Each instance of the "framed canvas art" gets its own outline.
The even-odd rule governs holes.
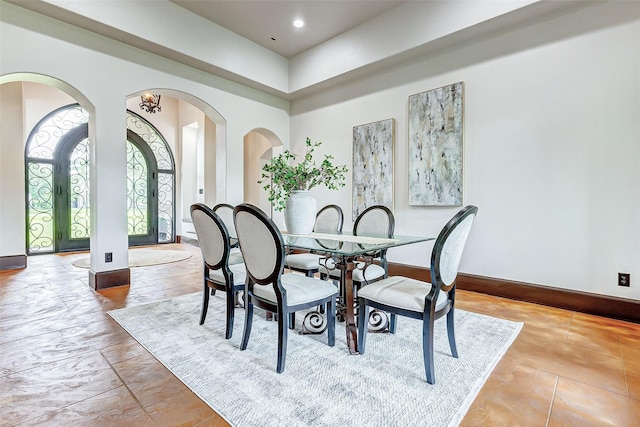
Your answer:
[[[409,189],[409,205],[420,206],[462,206],[463,200],[463,81],[450,85],[409,96],[409,121],[408,125],[409,145],[408,149]]]
[[[393,209],[393,150],[395,130],[394,119],[389,119],[353,127],[353,166],[352,170],[353,176],[352,188],[353,220],[363,211],[370,206],[379,204]]]

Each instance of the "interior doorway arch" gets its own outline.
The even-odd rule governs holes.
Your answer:
[[[259,207],[264,211],[270,214],[273,219],[280,217],[280,213],[274,210],[271,203],[267,200],[267,194],[262,185],[257,183],[261,178],[262,168],[273,157],[283,152],[283,144],[279,137],[273,132],[264,128],[256,128],[244,135],[243,157],[244,159],[244,201]]]
[[[185,92],[163,88],[149,88],[133,93],[127,97],[127,107],[138,112],[143,117],[151,122],[168,137],[169,143],[174,151],[176,162],[176,238],[196,236],[191,223],[189,208],[192,204],[198,202],[213,206],[218,203],[227,201],[227,142],[226,119],[215,109],[203,100]],[[161,95],[161,111],[154,113],[145,111],[139,107],[141,96],[146,94]]]
[[[79,104],[71,104],[52,111],[38,122],[29,135],[25,149],[25,164],[27,235],[27,254],[89,249],[90,228],[90,192],[88,114]],[[131,246],[173,242],[175,234],[175,176],[173,155],[163,136],[152,125],[132,111],[127,111],[127,213],[129,242]]]

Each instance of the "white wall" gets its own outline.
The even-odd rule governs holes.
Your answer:
[[[640,7],[634,2],[609,2],[541,22],[535,25],[462,45],[373,77],[363,79],[292,103],[291,132],[292,147],[301,147],[306,136],[323,141],[338,163],[351,166],[352,127],[393,117],[396,121],[394,196],[397,234],[436,234],[457,209],[408,206],[407,181],[407,96],[464,80],[464,203],[478,205],[479,213],[460,269],[466,273],[636,299],[640,299],[640,108]],[[430,245],[392,249],[388,254],[391,262],[428,266]],[[319,204],[338,203],[345,209],[345,230],[351,219],[351,184],[336,193],[313,189]],[[631,288],[617,287],[617,272],[631,272]]]
[[[24,176],[25,171],[24,162],[14,160],[24,156],[24,144],[13,144],[9,141],[24,140],[23,129],[23,85],[19,82],[0,85],[0,119],[2,123],[0,127],[0,193],[3,197],[0,197],[0,255],[19,255],[25,253],[25,228],[20,229],[13,224],[25,224],[24,193],[24,185],[16,187],[13,181],[16,176]]]
[[[244,196],[244,201],[256,205],[266,212],[271,213],[271,204],[268,200],[268,193],[262,189],[264,184],[258,184],[262,174],[262,167],[264,163],[263,157],[270,158],[272,145],[268,139],[257,131],[252,131],[245,136],[244,141],[244,167],[245,173]]]
[[[164,88],[191,95],[200,102],[199,109],[208,106],[218,112],[227,123],[225,156],[228,163],[242,165],[243,137],[250,130],[256,128],[270,129],[288,143],[289,122],[287,113],[288,103],[255,91],[173,63],[150,54],[18,8],[5,8],[3,4],[2,21],[0,25],[0,39],[2,43],[2,60],[0,64],[0,77],[14,73],[35,73],[53,77],[67,84],[88,99],[95,109],[90,126],[90,136],[95,143],[91,160],[100,166],[92,169],[92,207],[96,207],[98,218],[92,218],[92,271],[96,272],[127,268],[127,242],[126,207],[124,194],[125,176],[124,164],[125,150],[121,143],[125,117],[126,100],[130,95],[149,88]],[[2,212],[12,194],[24,194],[24,176],[16,173],[8,178],[2,173]],[[3,140],[0,155],[3,163],[23,165],[22,139],[11,142]],[[226,193],[243,194],[243,167],[229,168],[225,181]],[[24,230],[24,225],[4,222],[0,223],[3,239],[10,229]],[[25,249],[23,244],[18,253],[12,246],[6,253],[3,245],[1,256],[24,254]],[[102,252],[114,252],[113,264],[105,264]],[[5,148],[19,143],[21,149]],[[5,192],[3,188],[12,188],[12,193]]]

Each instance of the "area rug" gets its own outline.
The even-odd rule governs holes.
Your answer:
[[[301,335],[295,331],[290,330],[285,371],[281,374],[275,373],[277,354],[277,323],[255,315],[248,349],[239,351],[244,319],[244,309],[237,309],[233,337],[229,340],[224,340],[224,298],[218,295],[211,297],[208,318],[203,326],[198,325],[202,294],[196,293],[161,302],[111,311],[111,316],[187,386],[233,426],[457,426],[493,369],[518,335],[523,324],[460,310],[456,310],[456,329],[459,359],[452,358],[448,345],[445,319],[436,320],[435,343],[435,386],[426,382],[422,360],[421,322],[399,317],[395,336],[387,333],[368,333],[366,355],[348,355],[343,322],[337,324],[335,348],[326,345],[326,335]]]
[[[129,261],[129,267],[138,267],[169,263],[185,260],[191,257],[191,253],[185,251],[171,250],[136,249],[130,249],[128,253]],[[90,257],[84,257],[76,260],[72,263],[73,266],[81,268],[90,268]]]

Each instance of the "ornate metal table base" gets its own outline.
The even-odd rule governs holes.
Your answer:
[[[389,316],[386,312],[375,309],[369,313],[369,318],[368,323],[369,325],[368,332],[379,333],[389,332]]]
[[[319,308],[315,310],[307,313],[304,318],[302,324],[302,329],[300,334],[320,334],[324,332],[327,327],[327,323],[325,315],[321,314]]]

